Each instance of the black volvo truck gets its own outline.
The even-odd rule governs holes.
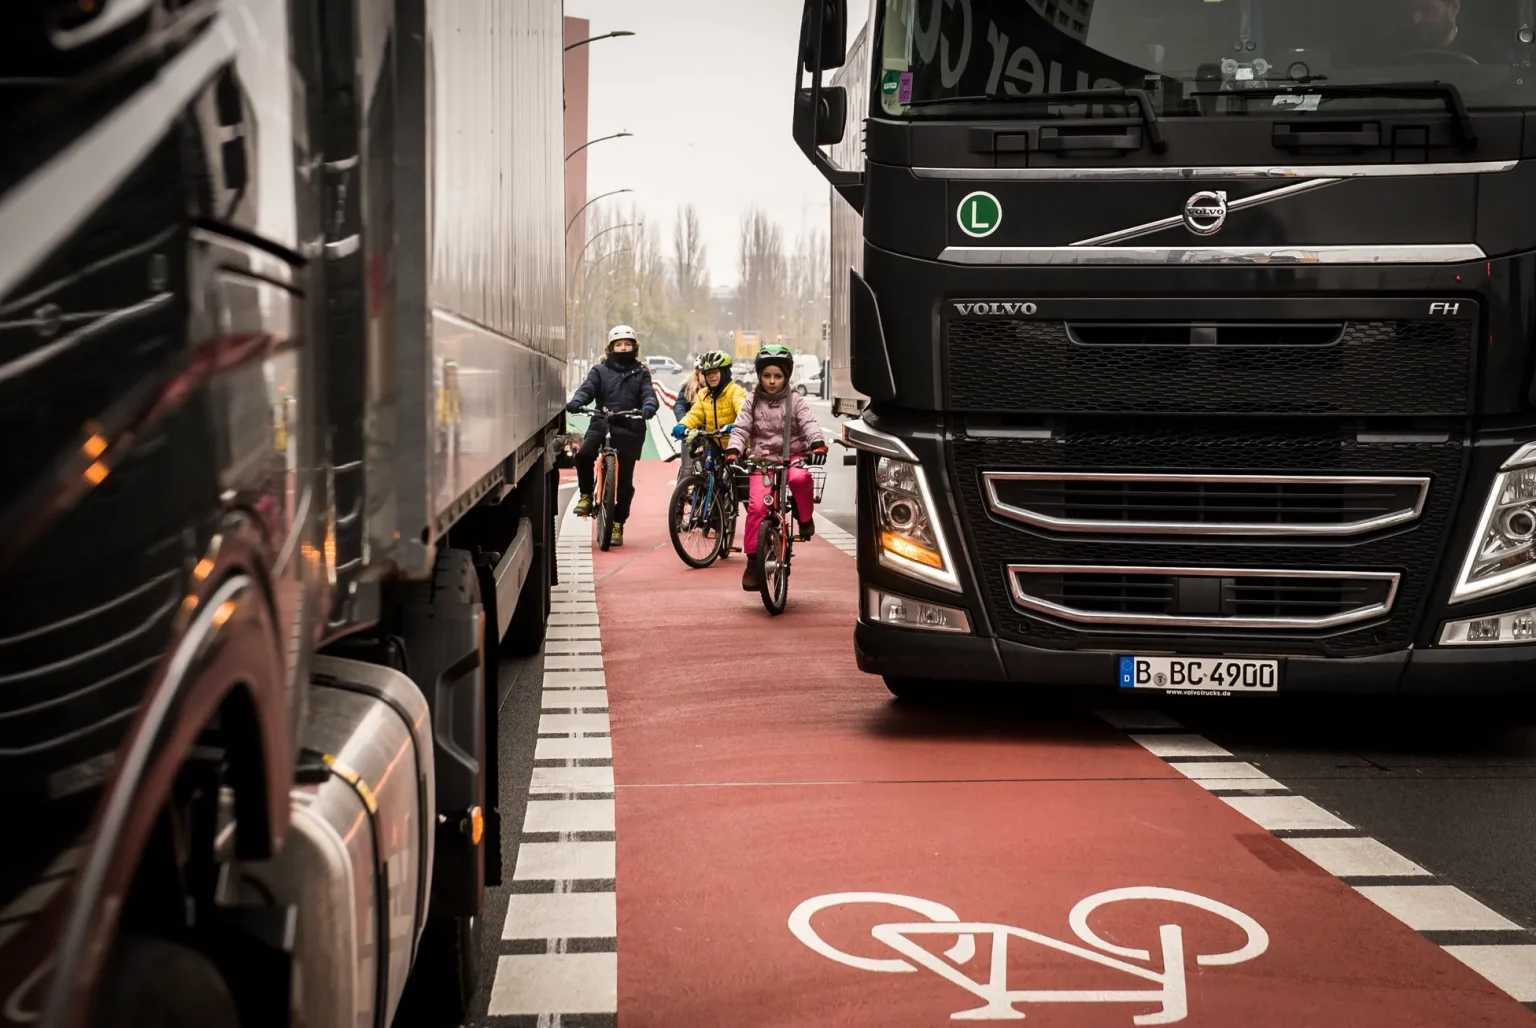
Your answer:
[[[1536,257],[1536,78],[1531,0],[873,0],[865,28],[849,46],[844,0],[807,0],[797,71],[795,139],[833,187],[833,399],[858,462],[861,615],[854,633],[859,664],[901,696],[930,695],[962,680],[1229,694],[1312,690],[1478,692],[1521,687],[1536,664]]]

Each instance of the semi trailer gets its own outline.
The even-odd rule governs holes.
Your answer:
[[[864,30],[849,44],[844,0],[806,0],[797,64],[794,138],[832,187],[832,399],[858,463],[860,616],[854,633],[858,663],[903,696],[945,696],[965,682],[1210,694],[1328,691],[1465,693],[1526,688],[1536,665],[1536,326],[1530,298],[1536,278],[1536,83],[1532,5],[1518,1],[1360,0],[873,0]]]
[[[477,985],[485,887],[500,882],[498,659],[541,647],[555,578],[556,460],[565,365],[561,3],[549,0],[19,0],[0,19],[0,422],[5,426],[0,526],[0,799],[10,831],[0,861],[0,1023],[21,1025],[458,1024]]]

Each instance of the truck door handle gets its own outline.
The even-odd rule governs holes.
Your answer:
[[[1293,124],[1277,124],[1273,131],[1273,144],[1276,148],[1293,149],[1310,146],[1365,148],[1381,146],[1381,133],[1379,123],[1349,123],[1323,123],[1306,128]]]
[[[1065,131],[1056,127],[1044,127],[1040,130],[1038,144],[1040,151],[1098,150],[1133,151],[1142,149],[1141,128],[1133,126],[1123,132],[1111,134],[1085,134]]]

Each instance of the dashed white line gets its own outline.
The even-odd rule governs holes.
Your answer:
[[[560,766],[548,767],[533,767],[530,788],[531,793],[582,793],[589,794],[614,792],[613,768],[606,766],[589,767],[577,766]]]
[[[550,953],[500,956],[490,999],[489,1013],[496,1016],[539,1015],[554,1012],[569,1014],[617,1013],[617,953]]]
[[[1102,719],[1121,730],[1136,731],[1130,738],[1196,783],[1217,792],[1277,791],[1288,795],[1220,795],[1219,799],[1264,829],[1307,834],[1285,835],[1283,841],[1328,873],[1345,880],[1357,879],[1351,888],[1408,927],[1425,933],[1508,932],[1514,937],[1507,943],[1460,944],[1440,938],[1441,948],[1521,1003],[1536,1004],[1536,943],[1528,932],[1455,886],[1434,882],[1433,873],[1304,797],[1290,794],[1288,788],[1248,762],[1214,759],[1233,755],[1200,735],[1180,731],[1185,726],[1158,710],[1097,710]],[[1357,880],[1406,879],[1403,884],[1371,884]]]
[[[556,832],[612,832],[615,826],[615,801],[608,799],[562,799],[558,800],[544,800],[528,803],[522,831],[532,834]]]
[[[1357,889],[1360,893],[1417,931],[1491,930],[1519,930],[1520,926],[1496,913],[1455,886],[1424,884],[1409,885],[1364,886]]]
[[[550,737],[538,739],[535,748],[535,760],[556,759],[612,759],[611,739],[607,737]]]
[[[606,690],[598,689],[553,689],[543,691],[542,706],[544,710],[598,710],[607,708],[608,700]]]
[[[607,713],[580,713],[578,714],[542,714],[538,730],[540,735],[560,735],[578,733],[609,732],[609,722]]]
[[[509,899],[507,916],[502,939],[542,939],[613,938],[616,933],[616,898],[614,893],[568,893],[551,893],[514,894]]]
[[[613,879],[615,872],[615,843],[596,841],[525,842],[520,843],[514,878],[519,881],[569,881],[591,879]]]

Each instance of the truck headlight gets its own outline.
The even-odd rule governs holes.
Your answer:
[[[1496,593],[1536,580],[1536,498],[1536,445],[1527,445],[1506,461],[1493,483],[1477,528],[1449,602],[1453,604]]]
[[[875,517],[880,565],[900,573],[959,593],[960,587],[942,526],[935,516],[936,508],[921,465],[881,455],[877,460],[875,471],[876,500]]]

